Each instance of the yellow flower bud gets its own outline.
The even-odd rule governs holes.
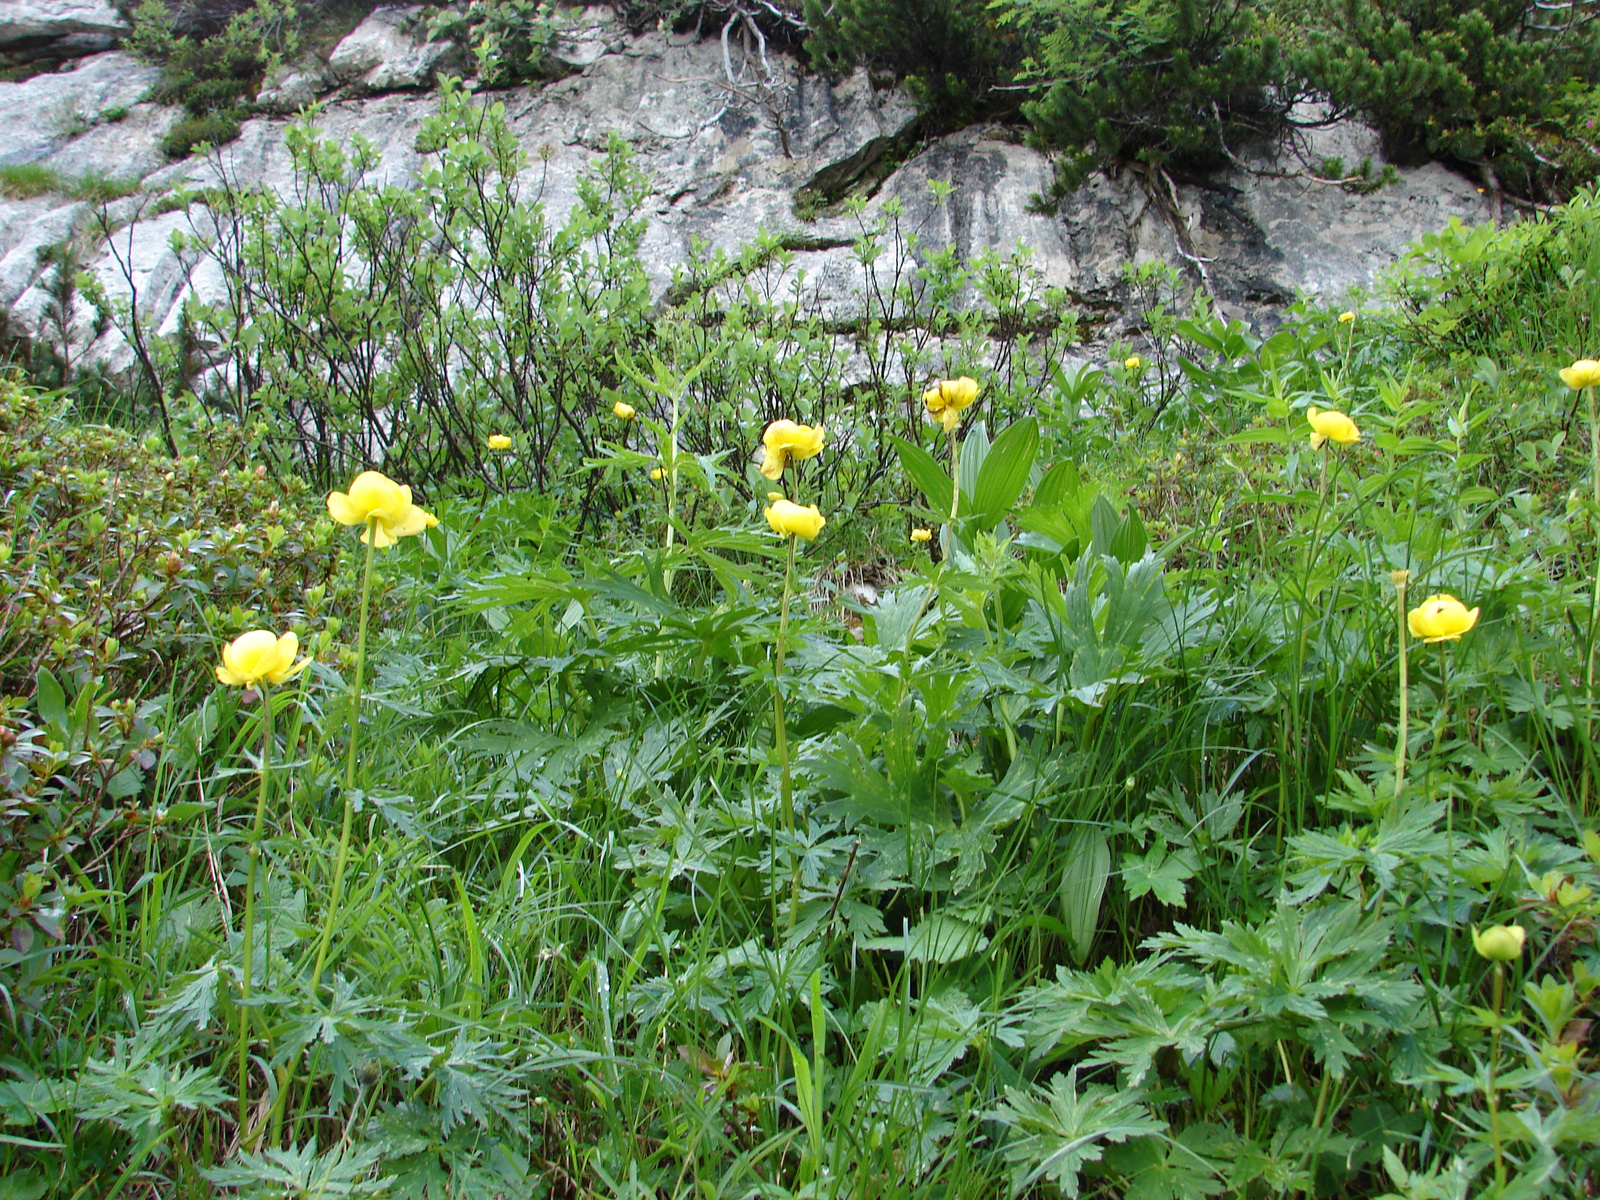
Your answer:
[[[765,510],[765,515],[773,531],[784,536],[793,536],[808,540],[815,538],[825,523],[825,519],[815,505],[803,507],[781,498]]]
[[[503,451],[511,449],[512,445],[512,440],[509,436],[501,434],[494,434],[487,437],[487,444],[490,449],[498,451]]]
[[[790,461],[806,459],[819,454],[824,447],[824,426],[812,427],[798,424],[790,420],[784,419],[770,423],[763,435],[763,461],[760,468],[761,474],[770,481],[777,481]]]
[[[931,530],[926,528],[917,528],[912,530],[910,535],[911,539],[915,543],[926,543],[931,541],[933,535]]]
[[[1347,324],[1352,323],[1355,319],[1355,313],[1352,311],[1344,311],[1339,314],[1338,318],[1338,322],[1342,324]]]
[[[415,535],[437,524],[436,519],[412,502],[410,486],[398,484],[377,471],[364,471],[354,480],[348,493],[335,491],[327,496],[327,507],[334,520],[348,526],[364,526],[360,541],[380,548],[387,547],[403,537]]]
[[[217,680],[229,686],[244,687],[253,686],[264,680],[273,684],[280,684],[303,671],[311,661],[309,657],[294,661],[299,648],[297,635],[290,631],[280,637],[267,630],[254,630],[241,635],[222,649],[222,663],[216,669]]]
[[[1480,931],[1474,926],[1472,933],[1474,948],[1480,956],[1490,961],[1505,962],[1516,960],[1521,956],[1526,938],[1525,930],[1519,925],[1495,925]]]
[[[1429,597],[1421,606],[1408,612],[1407,621],[1411,635],[1428,643],[1459,639],[1461,635],[1473,628],[1481,612],[1478,607],[1468,610],[1461,601],[1448,594],[1437,594]]]
[[[1576,390],[1600,384],[1600,362],[1592,359],[1582,359],[1574,362],[1570,367],[1562,369],[1559,373],[1564,383],[1570,388]]]
[[[617,401],[612,408],[613,413],[619,418],[625,421],[634,419],[636,415],[636,411],[634,407],[622,401]]]
[[[1129,370],[1138,370],[1142,365],[1142,359],[1137,355],[1128,356],[1124,361],[1124,367]]]
[[[1360,440],[1361,434],[1354,421],[1344,414],[1336,411],[1319,409],[1312,405],[1307,410],[1307,419],[1313,430],[1310,440],[1313,448],[1319,448],[1327,441],[1331,440],[1341,445],[1350,445]]]

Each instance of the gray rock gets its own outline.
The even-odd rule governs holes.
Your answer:
[[[555,14],[556,31],[547,52],[547,57],[552,64],[567,71],[581,70],[599,61],[605,54],[620,52],[626,44],[627,34],[625,27],[610,7],[593,7],[572,10],[559,8]]]
[[[698,244],[735,253],[765,231],[779,236],[793,255],[769,280],[828,316],[849,316],[860,294],[947,247],[965,261],[1024,248],[1033,285],[1063,289],[1071,305],[1109,324],[1112,337],[1136,322],[1124,273],[1128,265],[1155,260],[1173,263],[1196,288],[1208,287],[1225,313],[1268,325],[1300,291],[1332,298],[1370,285],[1407,243],[1455,215],[1471,223],[1489,219],[1489,206],[1471,183],[1437,166],[1399,172],[1400,183],[1363,196],[1308,177],[1299,164],[1338,156],[1350,169],[1378,149],[1374,134],[1354,125],[1313,126],[1281,154],[1199,182],[1097,174],[1047,212],[1033,201],[1050,190],[1048,158],[1013,141],[1013,131],[974,127],[917,147],[910,142],[916,113],[904,94],[874,90],[864,72],[832,84],[778,54],[724,57],[720,41],[656,33],[628,36],[603,12],[564,14],[556,46],[576,74],[546,84],[492,93],[531,158],[521,185],[558,221],[576,201],[580,177],[600,160],[613,133],[626,140],[653,186],[643,253],[658,299]],[[105,55],[73,72],[0,88],[0,161],[84,164],[92,154],[142,173],[148,191],[219,184],[291,195],[296,186],[281,117],[248,120],[240,138],[207,158],[160,165],[146,152],[169,111],[137,105],[121,123],[62,133],[53,112],[96,113],[141,94],[155,76],[122,55]],[[355,82],[318,112],[321,135],[346,146],[360,136],[380,151],[369,181],[408,184],[426,166],[415,139],[438,99],[415,90],[368,96],[371,87],[414,87],[438,66],[416,67],[407,55],[439,49],[421,41],[422,11],[382,9],[339,46],[326,80],[306,63],[272,81],[275,106],[296,106],[336,79]],[[203,264],[192,271],[166,243],[189,218],[170,213],[133,232],[141,299],[156,326],[172,328],[184,297],[215,295],[219,279]],[[37,251],[58,233],[57,201],[0,202],[0,300],[16,303],[19,322],[37,318],[38,302],[21,303],[44,279]],[[796,213],[796,193],[858,176],[875,192],[859,217],[824,211],[811,221]],[[865,269],[850,247],[863,228],[884,222],[897,249]],[[124,356],[110,334],[93,349],[110,363]],[[94,268],[115,293],[117,273],[105,255]],[[941,201],[934,184],[953,189]]]
[[[264,112],[276,115],[292,115],[308,107],[337,83],[329,71],[319,63],[307,62],[293,68],[279,67],[268,75],[255,99],[256,106]]]
[[[91,130],[107,114],[129,113],[159,79],[159,71],[120,52],[93,56],[69,71],[36,75],[17,83],[0,82],[0,165],[50,162],[71,140]],[[99,168],[109,173],[120,173],[127,155],[115,138],[108,143]]]
[[[427,87],[445,67],[454,48],[448,41],[427,41],[427,25],[420,4],[406,7],[379,7],[337,45],[329,59],[329,70],[335,80],[369,93]]]
[[[6,0],[0,7],[0,48],[13,48],[25,43],[48,43],[58,39],[76,38],[80,53],[92,43],[96,49],[108,48],[129,31],[127,24],[107,0]]]

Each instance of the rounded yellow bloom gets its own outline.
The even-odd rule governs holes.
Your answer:
[[[613,413],[619,418],[625,421],[634,419],[636,415],[636,411],[634,407],[622,401],[617,401],[612,408]]]
[[[1519,925],[1495,925],[1480,931],[1474,926],[1472,933],[1474,948],[1480,956],[1490,961],[1503,962],[1516,960],[1521,956],[1526,938],[1525,929]]]
[[[1422,605],[1408,613],[1407,622],[1411,635],[1428,643],[1457,639],[1475,625],[1480,612],[1480,608],[1466,609],[1463,603],[1450,594],[1436,594],[1428,598]]]
[[[403,537],[414,535],[437,524],[437,519],[412,502],[410,486],[398,484],[377,471],[364,471],[354,480],[348,493],[334,491],[327,498],[328,510],[333,519],[344,525],[364,527],[360,540],[366,544],[370,535],[375,548],[387,547]]]
[[[782,492],[774,491],[769,491],[766,498],[767,498],[769,502],[773,502],[785,499],[785,498]]]
[[[1142,365],[1142,359],[1137,355],[1132,355],[1124,360],[1124,365],[1127,370],[1138,370]]]
[[[501,434],[494,434],[487,437],[487,444],[489,448],[498,451],[502,451],[509,450],[512,446],[512,440],[509,436]]]
[[[1342,324],[1347,324],[1352,323],[1355,319],[1355,314],[1352,310],[1339,313],[1338,322]]]
[[[915,543],[926,543],[932,540],[932,530],[925,528],[917,528],[912,530],[910,535],[911,539]]]
[[[813,427],[798,424],[792,420],[783,419],[770,423],[763,435],[763,461],[760,468],[761,475],[772,481],[778,480],[789,462],[813,457],[821,452],[824,442],[824,427],[820,425]]]
[[[311,661],[309,657],[294,661],[299,648],[297,635],[290,631],[280,637],[267,630],[254,630],[243,634],[224,647],[221,654],[222,662],[216,669],[217,680],[229,686],[250,687],[264,681],[274,684],[281,684],[304,670]]]
[[[946,432],[953,432],[960,419],[960,413],[975,402],[979,391],[979,384],[969,377],[963,376],[956,379],[941,381],[924,393],[923,400],[930,414],[940,419]]]
[[[1600,362],[1592,359],[1576,360],[1569,368],[1562,369],[1559,373],[1564,383],[1570,388],[1575,390],[1600,385]]]
[[[1310,439],[1313,448],[1319,448],[1330,439],[1340,445],[1350,445],[1360,440],[1361,433],[1353,420],[1344,414],[1333,410],[1320,410],[1313,405],[1307,409],[1307,419],[1313,430]]]
[[[664,468],[656,467],[651,470],[649,478],[653,481],[660,481],[664,479],[666,474]]]
[[[815,539],[826,521],[816,506],[800,506],[786,499],[779,499],[765,510],[765,516],[774,532],[787,536],[793,536],[808,540]]]

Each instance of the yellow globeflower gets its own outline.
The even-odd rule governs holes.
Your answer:
[[[487,437],[487,444],[489,448],[498,451],[502,451],[509,450],[512,446],[512,440],[509,436],[501,434],[494,434]]]
[[[816,506],[800,506],[786,499],[779,499],[765,510],[765,515],[773,531],[785,536],[793,536],[808,540],[815,539],[826,521]]]
[[[1575,390],[1600,385],[1600,362],[1592,359],[1576,360],[1569,368],[1562,369],[1559,373],[1564,383],[1570,388]]]
[[[932,540],[932,530],[925,528],[917,528],[912,530],[910,535],[911,539],[914,543],[926,543]]]
[[[650,476],[651,481],[660,481],[664,479],[666,474],[664,469],[660,467],[651,469]]]
[[[385,548],[403,537],[414,535],[437,524],[437,519],[413,503],[409,486],[398,484],[377,471],[364,471],[354,480],[348,493],[334,491],[327,497],[327,507],[332,518],[343,525],[362,526],[361,542],[367,542],[370,532],[373,547]]]
[[[813,457],[821,452],[824,442],[824,427],[820,425],[813,427],[798,424],[792,420],[783,419],[770,423],[763,435],[763,461],[760,468],[761,475],[772,481],[778,480],[789,462]]]
[[[1490,961],[1505,962],[1516,960],[1521,956],[1526,936],[1524,928],[1519,925],[1495,925],[1480,931],[1474,927],[1472,933],[1474,948],[1480,956]]]
[[[1124,361],[1124,365],[1127,370],[1138,370],[1142,365],[1142,359],[1137,355],[1128,356]]]
[[[1354,421],[1344,414],[1336,411],[1319,409],[1312,405],[1307,410],[1307,419],[1314,431],[1310,438],[1313,448],[1319,448],[1327,441],[1331,440],[1341,445],[1349,445],[1360,440],[1361,434]]]
[[[634,407],[622,401],[617,401],[612,408],[613,413],[619,418],[625,421],[634,419],[636,415],[636,411]]]
[[[1480,612],[1478,606],[1468,610],[1461,601],[1449,594],[1436,594],[1428,598],[1422,605],[1408,613],[1407,622],[1411,635],[1428,643],[1457,639],[1475,625]]]
[[[254,630],[243,634],[224,647],[221,654],[222,662],[216,669],[217,680],[229,686],[250,687],[264,681],[274,684],[281,684],[304,670],[311,661],[309,657],[294,661],[299,647],[297,635],[290,631],[280,637],[267,630]]]
[[[923,400],[931,416],[938,417],[947,433],[954,430],[960,419],[960,413],[975,402],[979,391],[979,384],[969,377],[963,376],[956,379],[941,381],[924,393]]]
[[[1342,324],[1347,324],[1352,323],[1355,319],[1355,314],[1352,310],[1339,313],[1338,322]]]

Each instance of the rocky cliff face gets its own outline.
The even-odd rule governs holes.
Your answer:
[[[1302,164],[1337,154],[1347,165],[1377,154],[1376,140],[1357,127],[1310,133],[1304,144],[1206,181],[1154,187],[1130,174],[1092,177],[1051,213],[1029,203],[1052,179],[1048,159],[992,129],[972,128],[927,143],[913,140],[915,112],[902,94],[874,90],[863,73],[833,84],[786,57],[728,55],[719,40],[657,33],[630,36],[603,7],[567,11],[553,57],[572,73],[556,81],[497,93],[528,153],[540,160],[544,201],[558,215],[574,202],[579,175],[599,159],[613,130],[629,141],[655,185],[646,261],[661,295],[696,241],[733,252],[764,231],[780,234],[795,253],[791,274],[827,308],[847,306],[865,278],[849,247],[861,226],[896,204],[922,255],[951,246],[964,257],[1025,247],[1040,278],[1116,328],[1126,299],[1125,265],[1163,259],[1212,292],[1226,314],[1265,323],[1300,291],[1334,298],[1370,284],[1406,243],[1456,217],[1472,223],[1489,219],[1489,204],[1472,184],[1441,167],[1400,168],[1398,182],[1364,196],[1315,180]],[[319,101],[318,125],[336,140],[361,135],[382,149],[381,174],[400,183],[420,169],[415,134],[437,103],[427,86],[438,72],[460,68],[443,46],[426,43],[416,9],[379,9],[323,62],[302,63],[270,80],[259,101],[275,114],[247,122],[242,137],[211,158],[166,163],[158,144],[180,112],[142,101],[157,75],[118,51],[91,53],[55,71],[0,85],[0,167],[35,164],[53,171],[57,189],[24,198],[0,198],[0,306],[14,331],[39,336],[49,322],[54,246],[69,239],[114,296],[138,287],[141,306],[169,330],[186,293],[208,286],[169,246],[172,232],[205,228],[204,210],[161,200],[224,175],[235,186],[288,190],[293,178],[283,136],[294,109]],[[115,14],[88,0],[14,0],[0,22],[0,44],[56,54],[74,38],[117,36]],[[863,214],[802,217],[804,190],[852,178],[879,180]],[[106,207],[120,255],[97,242],[94,203],[69,198],[76,181],[93,173],[137,181],[137,192]],[[114,331],[96,331],[81,301],[71,320],[74,359],[124,367],[129,353]],[[954,186],[948,200],[936,202],[935,183]]]

